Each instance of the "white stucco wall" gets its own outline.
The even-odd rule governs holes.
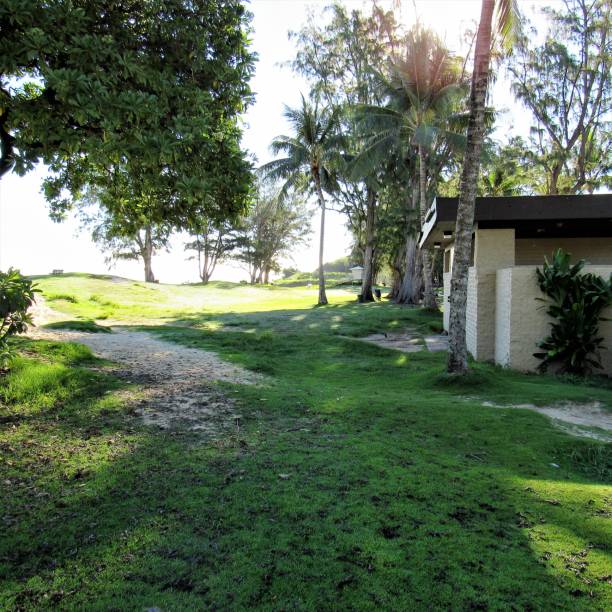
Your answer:
[[[510,359],[511,321],[512,272],[513,268],[509,268],[496,271],[496,297],[495,320],[495,343],[494,358],[496,363],[505,366],[509,365]]]
[[[450,289],[451,273],[449,272],[443,273],[443,327],[446,332],[450,331],[449,330],[449,322],[450,304],[449,300],[450,296]]]

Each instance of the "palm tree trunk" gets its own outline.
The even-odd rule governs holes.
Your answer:
[[[485,108],[488,87],[491,46],[492,14],[494,10],[495,0],[482,0],[481,14],[475,48],[475,55],[470,98],[467,143],[462,171],[455,232],[454,259],[451,280],[449,323],[449,351],[447,369],[449,373],[464,374],[468,370],[466,339],[466,319],[468,274],[471,256],[471,249],[476,193],[481,151],[483,141]]]
[[[400,287],[396,298],[396,302],[402,304],[417,304],[420,298],[420,294],[421,284],[419,280],[418,268],[417,237],[410,229],[406,235],[404,255],[404,271]],[[416,210],[419,191],[419,186],[413,178],[411,184],[411,190],[412,194],[410,207],[412,214]]]
[[[374,256],[375,234],[376,212],[376,192],[368,187],[367,194],[366,225],[366,240],[364,256],[364,266],[361,291],[363,301],[374,302],[373,288],[374,274]]]
[[[155,282],[155,278],[152,269],[152,261],[153,249],[151,231],[151,227],[146,225],[145,231],[145,235],[144,248],[142,252],[144,264],[145,278],[145,282]]]
[[[432,258],[431,251],[426,248],[420,250],[423,278],[424,293],[423,298],[423,307],[436,309],[437,307],[432,281]],[[419,163],[419,177],[420,213],[421,227],[425,226],[424,225],[427,213],[427,184],[426,157],[424,148],[420,143],[418,147]]]
[[[324,305],[328,304],[325,287],[324,267],[324,243],[325,221],[325,201],[318,172],[313,172],[321,213],[320,233],[319,256],[319,288],[318,305]]]

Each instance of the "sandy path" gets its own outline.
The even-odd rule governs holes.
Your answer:
[[[260,384],[266,381],[264,377],[227,362],[214,353],[161,340],[148,333],[113,327],[113,333],[88,333],[68,330],[46,329],[40,326],[51,320],[58,320],[58,314],[40,301],[33,313],[37,327],[31,328],[28,335],[35,338],[76,342],[86,345],[98,356],[119,364],[117,374],[128,381],[140,384],[143,390],[143,396],[136,409],[146,423],[164,428],[197,430],[214,435],[236,428],[240,419],[232,400],[223,394],[214,383],[219,381],[241,384]],[[59,315],[60,320],[67,317]]]
[[[599,401],[582,403],[566,402],[548,406],[538,406],[530,404],[502,405],[487,401],[481,404],[487,407],[521,409],[526,409],[534,411],[549,417],[554,423],[565,431],[575,436],[595,439],[607,442],[612,442],[612,412],[605,409]],[[590,428],[597,428],[605,431],[594,431]]]

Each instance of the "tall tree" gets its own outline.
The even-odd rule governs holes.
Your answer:
[[[324,191],[333,192],[336,186],[335,171],[340,141],[338,133],[338,114],[327,107],[321,107],[318,102],[309,102],[302,95],[302,106],[296,109],[285,107],[285,116],[293,129],[293,136],[276,136],[271,145],[272,152],[277,155],[281,152],[286,156],[270,162],[261,167],[260,172],[269,179],[284,181],[281,194],[287,194],[291,190],[303,190],[305,185],[316,195],[321,213],[320,222],[319,267],[319,284],[318,305],[324,305],[328,303],[325,290],[324,263],[325,218],[326,206]]]
[[[355,123],[354,114],[346,111],[356,104],[376,104],[382,102],[377,73],[384,69],[390,50],[397,42],[397,28],[392,11],[384,11],[374,3],[370,15],[354,9],[350,11],[338,1],[325,8],[330,17],[323,26],[317,16],[311,13],[307,24],[298,32],[291,33],[299,48],[291,67],[310,81],[314,95],[324,100],[339,116],[339,126],[345,137],[345,156],[348,161],[358,155],[364,144]],[[350,164],[341,164],[338,170],[338,184],[336,204],[341,212],[347,215],[348,225],[363,255],[362,297],[366,301],[373,301],[374,263],[377,240],[376,236],[380,181],[384,176],[380,168],[371,164],[360,174],[353,173]]]
[[[533,31],[522,37],[508,66],[513,88],[518,98],[531,112],[535,120],[530,137],[533,163],[543,171],[545,181],[542,192],[549,194],[591,192],[604,185],[612,186],[612,122],[610,116],[612,105],[612,38],[611,3],[607,0],[564,0],[564,10],[544,9],[550,20],[550,28],[542,45],[533,44]]]
[[[437,146],[445,146],[452,133],[448,121],[457,111],[457,101],[461,101],[463,80],[462,63],[458,58],[452,56],[449,50],[433,32],[417,25],[407,35],[403,55],[393,63],[391,78],[391,95],[396,107],[400,108],[418,158],[418,185],[420,221],[424,223],[430,202],[428,195],[428,177],[434,169],[431,158]],[[429,308],[437,308],[432,282],[432,254],[427,248],[420,252],[422,265],[424,290],[423,305]]]
[[[307,241],[310,228],[311,215],[303,199],[293,191],[289,193],[279,193],[273,185],[261,183],[253,205],[247,217],[242,220],[236,232],[237,252],[237,259],[245,263],[248,268],[251,284],[258,283],[268,284],[271,271],[281,271],[280,259],[289,254],[297,246]]]
[[[204,206],[220,213],[236,214],[245,208],[251,184],[250,166],[240,148],[241,133],[236,119],[251,99],[248,81],[253,70],[254,56],[248,51],[246,34],[249,16],[240,0],[124,0],[115,3],[104,0],[2,1],[0,7],[0,175],[12,169],[21,175],[42,161],[54,174],[46,183],[45,193],[58,207],[67,205],[67,196],[79,198],[86,185],[96,184],[114,165],[137,178],[151,192],[171,192],[172,207],[167,199],[151,212],[152,222],[183,227]]]
[[[464,141],[460,116],[463,106],[465,89],[462,62],[457,58],[452,56],[441,40],[432,32],[417,25],[407,33],[403,46],[391,63],[389,77],[381,77],[381,87],[386,92],[384,105],[362,105],[358,110],[362,130],[369,134],[366,147],[355,162],[356,166],[377,164],[380,156],[388,160],[393,157],[406,169],[409,183],[409,208],[416,208],[420,222],[424,220],[436,185],[444,171],[454,163],[456,150]],[[403,303],[416,302],[419,287],[424,286],[424,306],[436,307],[432,283],[431,253],[418,251],[416,233],[406,235],[404,277],[396,298]],[[422,271],[420,280],[414,273],[419,264]],[[407,228],[415,231],[414,223]]]
[[[448,372],[454,374],[463,374],[467,372],[466,319],[468,273],[470,261],[476,192],[477,192],[481,153],[485,130],[485,107],[490,76],[490,67],[492,48],[493,14],[497,7],[497,29],[507,41],[511,29],[516,22],[518,14],[514,0],[482,0],[481,13],[476,41],[469,107],[469,115],[467,135],[467,144],[463,161],[455,231],[454,256],[452,271],[450,301]]]
[[[196,255],[190,259],[197,258],[199,276],[203,284],[208,284],[218,264],[227,259],[238,246],[238,227],[236,223],[227,220],[221,221],[215,221],[209,218],[204,217],[191,225],[190,231],[193,239],[185,244],[185,251],[195,251]]]

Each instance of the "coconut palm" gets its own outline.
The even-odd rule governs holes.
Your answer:
[[[410,160],[413,172],[418,170],[418,199],[419,217],[423,223],[428,208],[427,185],[429,176],[435,175],[434,158],[448,159],[451,149],[464,141],[464,137],[454,129],[453,123],[465,94],[465,86],[461,62],[451,54],[442,41],[431,31],[417,25],[407,34],[404,53],[392,63],[390,77],[382,81],[388,102],[384,107],[360,107],[357,111],[360,116],[363,128],[371,133],[370,144],[355,163],[363,173],[362,164],[378,163],[378,155],[388,156],[390,151],[395,151],[401,159]],[[428,250],[420,254],[423,265],[424,307],[436,307],[432,283],[431,254]],[[407,249],[414,251],[414,255],[407,254],[407,260],[416,258],[416,240],[407,240]],[[446,148],[445,155],[439,157],[434,154],[442,148]],[[406,290],[405,300],[410,302],[412,290]],[[413,276],[413,268],[406,270],[407,279]]]
[[[275,156],[282,152],[285,156],[262,166],[260,172],[270,179],[284,181],[280,194],[285,194],[291,189],[303,189],[305,185],[316,194],[321,211],[319,257],[319,288],[318,305],[327,305],[323,264],[326,202],[323,191],[333,192],[335,183],[334,168],[338,153],[340,141],[338,130],[338,118],[335,112],[308,101],[302,95],[302,106],[296,109],[286,106],[284,115],[293,128],[293,136],[278,135],[272,142],[271,149]]]
[[[468,272],[470,262],[475,203],[480,165],[480,159],[485,129],[485,107],[490,76],[490,63],[492,51],[493,17],[497,11],[496,29],[507,44],[510,39],[510,35],[518,24],[518,11],[515,0],[482,0],[480,20],[476,40],[469,109],[469,117],[466,149],[463,162],[455,232],[454,256],[451,283],[449,330],[449,351],[447,369],[449,373],[462,374],[467,373],[466,318]]]

